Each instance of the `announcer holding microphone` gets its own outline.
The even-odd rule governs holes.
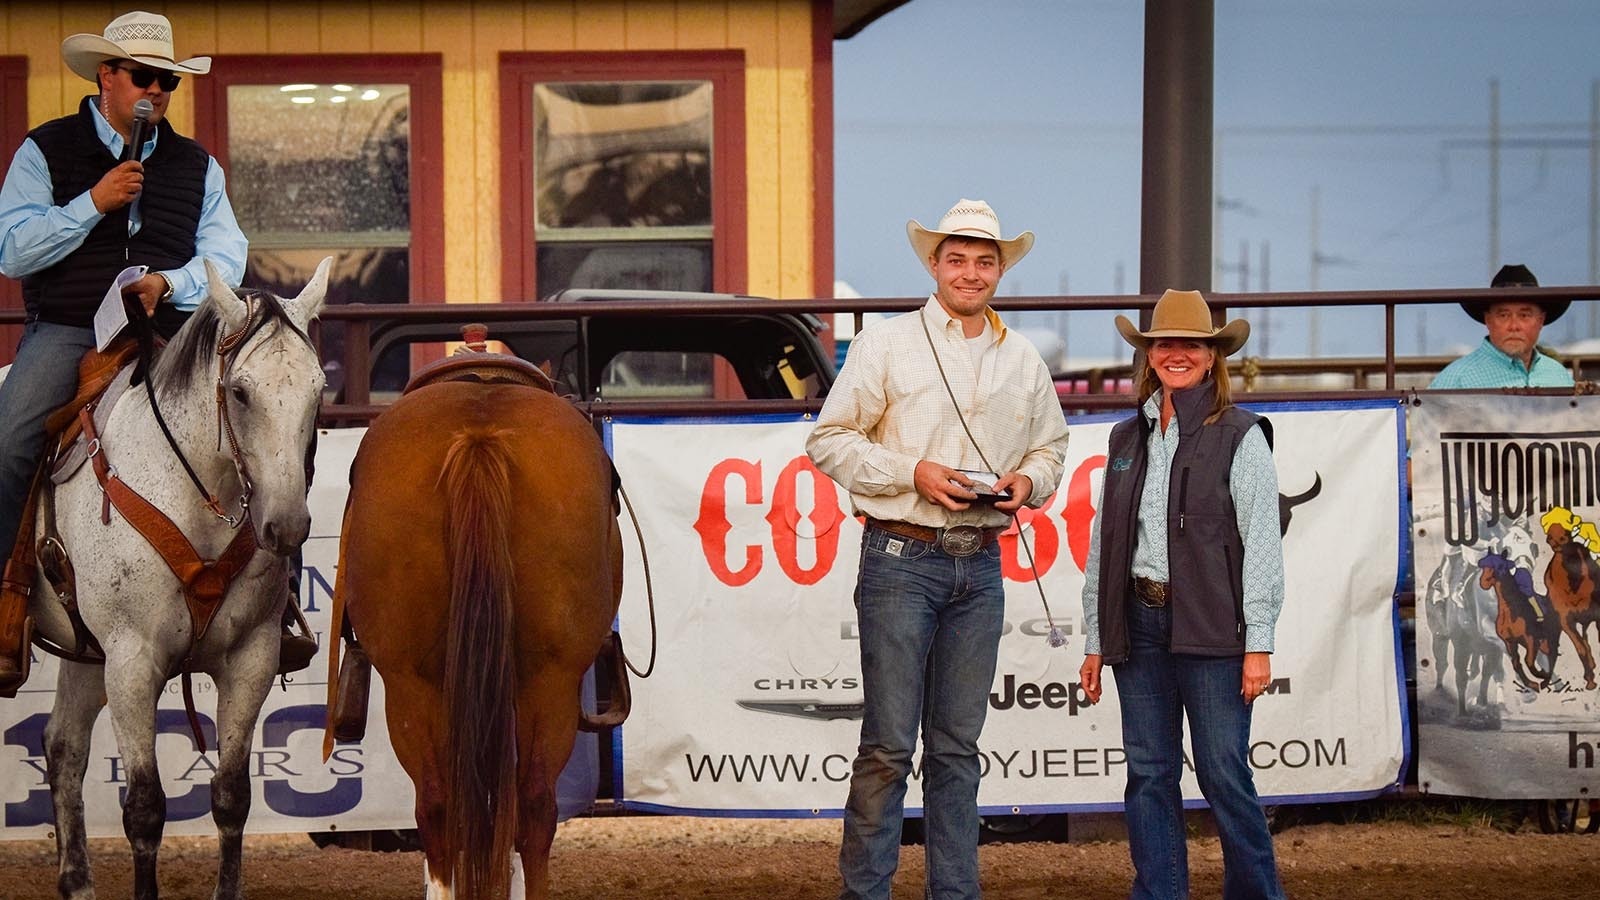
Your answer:
[[[0,273],[22,280],[27,319],[14,364],[0,388],[0,552],[10,555],[25,499],[42,454],[46,415],[70,400],[76,390],[78,361],[95,343],[93,316],[116,275],[129,265],[147,265],[150,271],[123,292],[139,301],[161,335],[171,337],[207,294],[203,259],[209,258],[229,285],[238,285],[243,274],[248,246],[228,201],[221,167],[199,144],[176,133],[165,117],[171,97],[185,76],[209,72],[208,56],[176,61],[171,23],[162,15],[134,11],[114,19],[101,35],[74,34],[62,42],[62,60],[71,71],[96,84],[98,92],[83,98],[76,112],[33,128],[17,151],[0,192]],[[0,608],[0,695],[11,696],[21,679],[26,598],[8,592]],[[125,147],[134,129],[136,103],[148,102],[148,139],[138,148]],[[8,573],[7,581],[31,582],[31,573]]]

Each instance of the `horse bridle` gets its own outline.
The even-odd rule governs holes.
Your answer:
[[[162,416],[148,377],[146,382],[153,413],[168,443],[200,495],[205,508],[232,529],[236,529],[248,519],[250,500],[253,495],[253,483],[232,422],[226,399],[226,382],[244,341],[259,324],[258,317],[265,304],[255,302],[253,294],[247,292],[239,298],[246,304],[246,318],[238,329],[221,337],[216,350],[218,362],[214,391],[217,415],[218,447],[220,452],[223,435],[227,437],[229,452],[241,485],[238,515],[229,515],[215,495],[206,488],[176,442]],[[309,336],[290,323],[293,332],[311,347]]]

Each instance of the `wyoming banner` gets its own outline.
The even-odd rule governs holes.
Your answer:
[[[1411,412],[1417,637],[1419,785],[1423,791],[1499,799],[1594,796],[1600,789],[1595,763],[1600,740],[1595,654],[1600,641],[1600,494],[1600,397],[1443,397],[1427,396]]]

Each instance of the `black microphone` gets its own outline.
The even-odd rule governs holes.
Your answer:
[[[133,111],[134,116],[129,137],[125,145],[121,161],[138,160],[144,143],[148,138],[151,127],[149,118],[154,112],[153,104],[147,99],[141,98],[134,104]]]

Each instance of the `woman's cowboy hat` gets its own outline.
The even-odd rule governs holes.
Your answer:
[[[929,260],[940,242],[950,236],[955,236],[992,240],[999,246],[1002,273],[1024,257],[1034,245],[1034,234],[1029,230],[1009,239],[1000,238],[1001,230],[997,215],[985,201],[963,199],[945,213],[934,229],[923,228],[916,220],[907,221],[907,232],[911,245],[919,260],[932,272]]]
[[[1532,272],[1523,264],[1508,264],[1501,267],[1491,281],[1491,288],[1515,287],[1538,287],[1538,282]],[[1545,325],[1552,323],[1565,313],[1570,305],[1571,300],[1543,300],[1530,298],[1529,302],[1541,307],[1545,312]],[[1461,306],[1475,320],[1482,323],[1492,303],[1491,301],[1462,301]]]
[[[165,16],[142,11],[133,11],[118,17],[107,25],[102,35],[82,33],[71,35],[62,42],[62,58],[69,69],[83,78],[98,82],[98,65],[106,60],[129,59],[146,66],[187,74],[207,74],[211,66],[211,57],[196,57],[179,62],[175,58],[171,24]]]
[[[1211,313],[1203,296],[1197,291],[1181,291],[1168,289],[1159,299],[1153,311],[1151,331],[1140,332],[1126,316],[1118,315],[1115,320],[1116,327],[1127,342],[1140,351],[1148,351],[1150,344],[1157,338],[1186,338],[1211,342],[1224,357],[1230,355],[1242,347],[1249,335],[1249,323],[1242,319],[1235,319],[1220,328],[1213,327]]]

